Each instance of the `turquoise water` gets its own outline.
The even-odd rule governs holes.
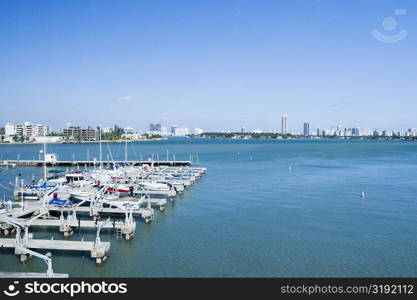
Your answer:
[[[156,220],[150,225],[139,222],[135,239],[127,242],[115,240],[112,232],[102,232],[102,239],[111,241],[112,247],[108,261],[100,267],[87,255],[54,253],[54,271],[68,273],[72,276],[163,277],[269,277],[374,276],[417,277],[417,143],[396,141],[252,141],[179,139],[129,144],[129,158],[136,159],[159,155],[160,159],[166,159],[166,149],[178,159],[189,159],[191,155],[199,154],[200,164],[208,168],[207,174],[163,213],[157,212]],[[58,153],[60,159],[86,159],[88,148],[90,157],[98,157],[98,144],[78,144],[74,145],[49,145],[49,151]],[[0,251],[0,270],[41,272],[46,269],[42,260],[34,259],[23,265],[12,252]],[[38,156],[40,145],[0,145],[0,156],[13,160],[19,152],[20,158],[32,159]],[[0,181],[5,187],[19,172],[29,180],[32,174],[39,175],[41,170],[34,168],[17,168],[0,171]],[[61,234],[46,230],[35,230],[35,237],[62,239]],[[110,144],[113,157],[124,158],[124,144]],[[72,239],[94,239],[94,234],[78,230]],[[362,191],[367,194],[364,200],[359,196]]]

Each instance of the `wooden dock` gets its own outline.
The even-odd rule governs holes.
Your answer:
[[[107,167],[114,164],[118,164],[121,165],[126,164],[136,166],[140,166],[145,164],[149,165],[153,164],[155,166],[191,166],[193,162],[189,161],[142,161],[130,160],[126,162],[124,161],[103,161],[103,166]],[[90,167],[99,166],[100,162],[96,160],[69,160],[65,161],[47,162],[46,164],[47,166],[64,167],[72,167],[76,166],[85,167]],[[44,162],[41,160],[4,160],[0,161],[0,165],[5,165],[3,166],[11,165],[23,167],[39,167],[44,165]]]

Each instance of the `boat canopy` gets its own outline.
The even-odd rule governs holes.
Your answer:
[[[49,204],[59,206],[65,207],[69,207],[73,205],[73,203],[71,201],[67,200],[62,200],[58,198],[55,198],[51,200],[47,203]]]

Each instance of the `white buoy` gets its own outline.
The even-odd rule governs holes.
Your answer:
[[[292,167],[290,165],[288,169],[289,171],[290,173],[292,171]]]
[[[250,160],[253,160],[253,157],[251,155]]]
[[[363,192],[361,192],[360,196],[361,198],[365,198],[365,193]]]

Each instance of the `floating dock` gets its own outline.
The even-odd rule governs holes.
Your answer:
[[[102,261],[106,260],[106,256],[110,249],[110,242],[101,242],[98,244],[92,241],[77,241],[55,240],[33,239],[29,239],[25,247],[31,249],[45,249],[49,250],[70,251],[79,251],[90,252],[92,258],[96,258],[97,263],[101,263]],[[16,248],[16,239],[4,238],[0,238],[0,248]],[[26,254],[22,254],[22,258],[23,256]]]
[[[126,164],[136,166],[146,165],[145,164],[149,165],[153,164],[155,166],[191,166],[193,162],[189,161],[142,161],[131,160],[127,161],[103,161],[103,166],[109,166],[115,164],[119,164],[121,165]],[[99,166],[100,162],[96,160],[71,160],[67,161],[46,162],[46,166],[60,166],[64,167],[77,166],[84,166],[88,167]],[[28,167],[32,167],[34,166],[39,167],[44,165],[44,161],[40,160],[4,160],[0,161],[0,165],[7,166],[14,165],[12,166]]]

